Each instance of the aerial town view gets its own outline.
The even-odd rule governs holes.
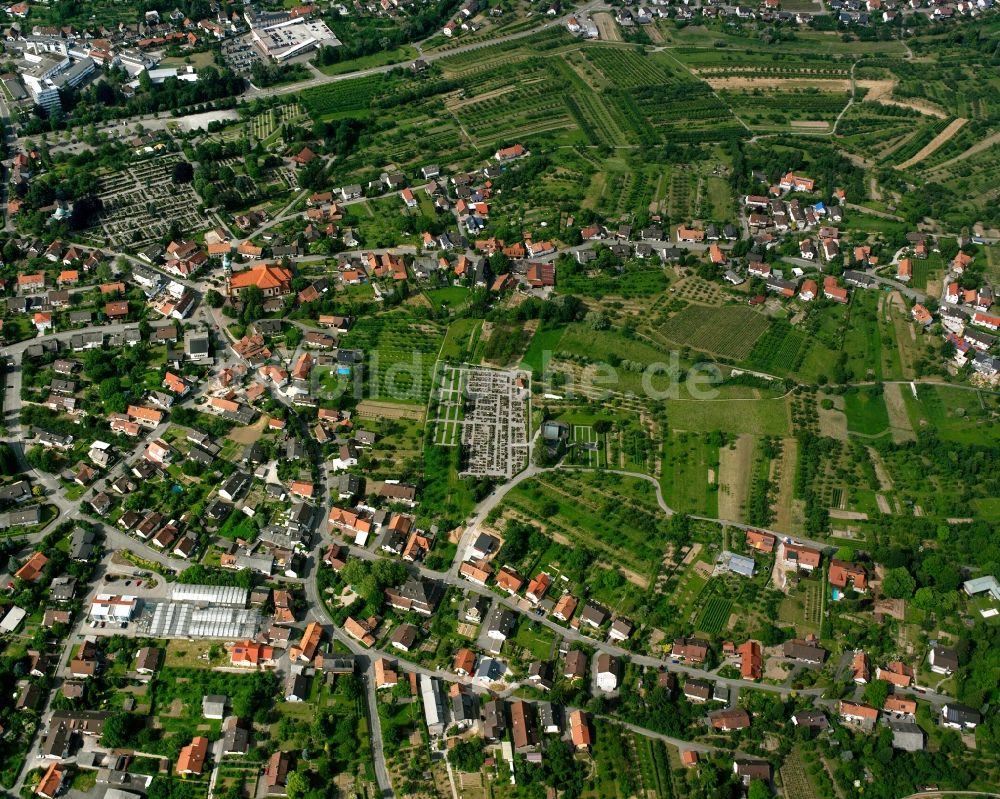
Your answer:
[[[987,0],[436,0],[25,0],[0,7],[0,371],[0,799],[943,799],[1000,796],[1000,302],[1000,4]]]

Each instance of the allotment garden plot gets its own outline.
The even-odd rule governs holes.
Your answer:
[[[528,456],[528,430],[530,387],[529,373],[464,366],[445,365],[437,377],[438,395],[437,418],[431,420],[435,427],[435,443],[444,446],[461,446],[463,450],[463,475],[511,478],[526,465]]]
[[[175,164],[184,159],[179,154],[170,154],[132,163],[119,171],[102,175],[98,178],[97,194],[103,203],[104,210],[96,226],[87,232],[92,236],[106,242],[116,250],[143,245],[161,239],[175,221],[182,230],[203,230],[212,226],[211,220],[199,210],[201,200],[190,184],[175,184],[172,180],[172,171]]]

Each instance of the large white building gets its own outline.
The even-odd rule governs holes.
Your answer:
[[[127,622],[134,616],[138,609],[138,599],[134,596],[126,596],[107,594],[98,594],[91,603],[90,612],[90,618],[95,621]]]
[[[61,88],[78,86],[95,71],[96,67],[93,61],[89,59],[73,62],[64,53],[43,51],[39,52],[24,51],[24,63],[19,70],[21,78],[36,104],[50,111],[61,107],[59,92]]]
[[[342,45],[335,34],[323,20],[306,20],[296,16],[289,12],[277,12],[255,13],[247,10],[245,17],[250,27],[253,41],[262,54],[280,63],[324,46],[336,47]]]

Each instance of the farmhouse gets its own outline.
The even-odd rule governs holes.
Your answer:
[[[690,229],[683,226],[678,226],[676,233],[676,238],[678,242],[691,243],[700,243],[704,241],[706,233],[702,230]]]
[[[673,642],[672,655],[677,658],[694,663],[703,663],[707,657],[709,649],[709,643],[703,639],[691,638],[678,638]]]
[[[879,713],[878,709],[865,704],[846,700],[841,700],[839,706],[839,713],[842,719],[847,723],[856,724],[866,731],[870,731],[873,729]]]
[[[821,561],[822,556],[820,551],[804,545],[791,543],[784,544],[784,560],[787,565],[798,570],[810,572],[819,566]]]

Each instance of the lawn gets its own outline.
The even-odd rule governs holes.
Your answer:
[[[901,391],[913,430],[920,430],[930,426],[942,440],[968,444],[995,443],[1000,442],[1000,426],[991,420],[990,412],[997,410],[998,397],[993,394],[949,386],[917,385],[917,400],[907,386]]]
[[[145,729],[139,734],[143,751],[176,755],[176,749],[196,734],[202,733],[213,739],[220,735],[221,721],[206,719],[202,716],[202,698],[209,694],[227,695],[230,711],[239,716],[252,716],[256,709],[272,705],[278,681],[273,674],[260,672],[249,674],[238,674],[213,671],[203,667],[176,668],[167,666],[158,671],[150,690],[152,709],[146,717],[154,721],[153,727]]]
[[[434,289],[425,292],[428,298],[435,306],[442,306],[449,310],[457,308],[465,304],[468,300],[471,294],[470,290],[466,287],[462,286],[450,286],[442,288]]]
[[[534,659],[546,661],[551,660],[553,653],[554,633],[549,629],[530,620],[523,618],[519,624],[513,640],[515,645],[521,647]]]
[[[881,389],[865,388],[859,388],[844,393],[845,411],[848,422],[848,431],[868,436],[877,436],[889,428],[888,412]]]
[[[856,290],[852,294],[849,322],[843,340],[843,351],[848,355],[848,367],[856,380],[877,380],[892,376],[886,374],[883,361],[883,347],[896,351],[895,343],[892,337],[893,333],[880,329],[878,307],[881,292]]]
[[[258,532],[258,528],[251,518],[244,513],[232,512],[219,530],[219,535],[225,538],[232,540],[241,539],[248,542],[255,539]]]
[[[482,320],[464,318],[454,321],[449,327],[439,355],[442,360],[459,361],[467,361],[477,339],[482,326]]]
[[[581,796],[585,799],[627,799],[634,796],[652,797],[669,796],[669,789],[664,793],[653,793],[642,789],[643,773],[633,753],[645,743],[640,737],[615,724],[602,720],[594,719],[595,741],[593,749],[593,770],[588,781],[591,785]]]

